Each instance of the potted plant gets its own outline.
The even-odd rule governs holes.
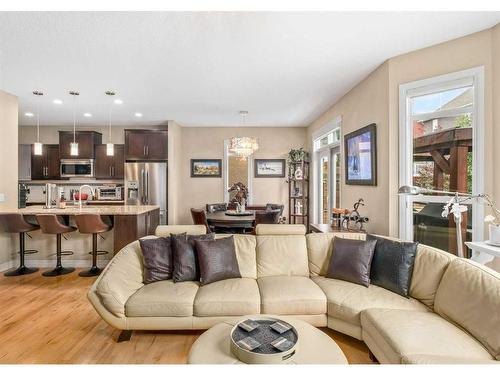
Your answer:
[[[307,160],[308,156],[308,152],[306,151],[301,147],[302,148],[296,149],[291,149],[288,154],[288,162],[291,163],[295,163]]]

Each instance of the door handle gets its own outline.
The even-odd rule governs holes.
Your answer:
[[[149,147],[147,144],[146,149],[146,155],[149,155]]]
[[[111,166],[112,176],[116,175],[115,174],[115,170],[114,166]]]
[[[146,170],[145,174],[146,186],[145,190],[146,198],[145,203],[148,204],[149,204],[149,172]]]
[[[144,144],[143,149],[143,155],[146,155],[146,147]]]
[[[112,169],[111,168],[113,167],[109,166],[109,176],[112,176]]]
[[[145,172],[143,168],[141,171],[141,180],[142,190],[141,203],[144,204],[145,198]]]

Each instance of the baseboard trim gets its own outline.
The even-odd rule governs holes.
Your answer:
[[[12,260],[5,262],[0,264],[0,272],[2,272],[14,267],[15,265],[14,261]]]
[[[30,267],[47,268],[55,267],[55,260],[40,260],[26,259],[26,266]],[[87,260],[70,260],[72,259],[64,260],[63,258],[62,262],[64,266],[79,268],[89,268],[91,265],[91,261]],[[0,264],[0,272],[2,272],[17,266],[17,260],[7,262]],[[98,267],[103,268],[109,263],[109,260],[97,260]]]

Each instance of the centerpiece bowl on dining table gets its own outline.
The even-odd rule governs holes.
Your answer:
[[[248,211],[238,212],[234,210],[229,210],[225,212],[225,215],[230,216],[252,216],[254,213],[252,211]]]

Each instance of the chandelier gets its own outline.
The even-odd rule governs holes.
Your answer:
[[[257,138],[253,137],[234,137],[230,139],[228,148],[230,152],[241,158],[247,158],[252,155],[256,151],[257,151],[259,147]],[[248,111],[239,111],[242,118],[242,127],[246,127],[246,116],[248,115]]]
[[[252,155],[256,151],[257,151],[259,147],[257,138],[253,137],[234,137],[230,139],[229,146],[229,151],[234,154],[238,157],[243,158],[247,158]]]

